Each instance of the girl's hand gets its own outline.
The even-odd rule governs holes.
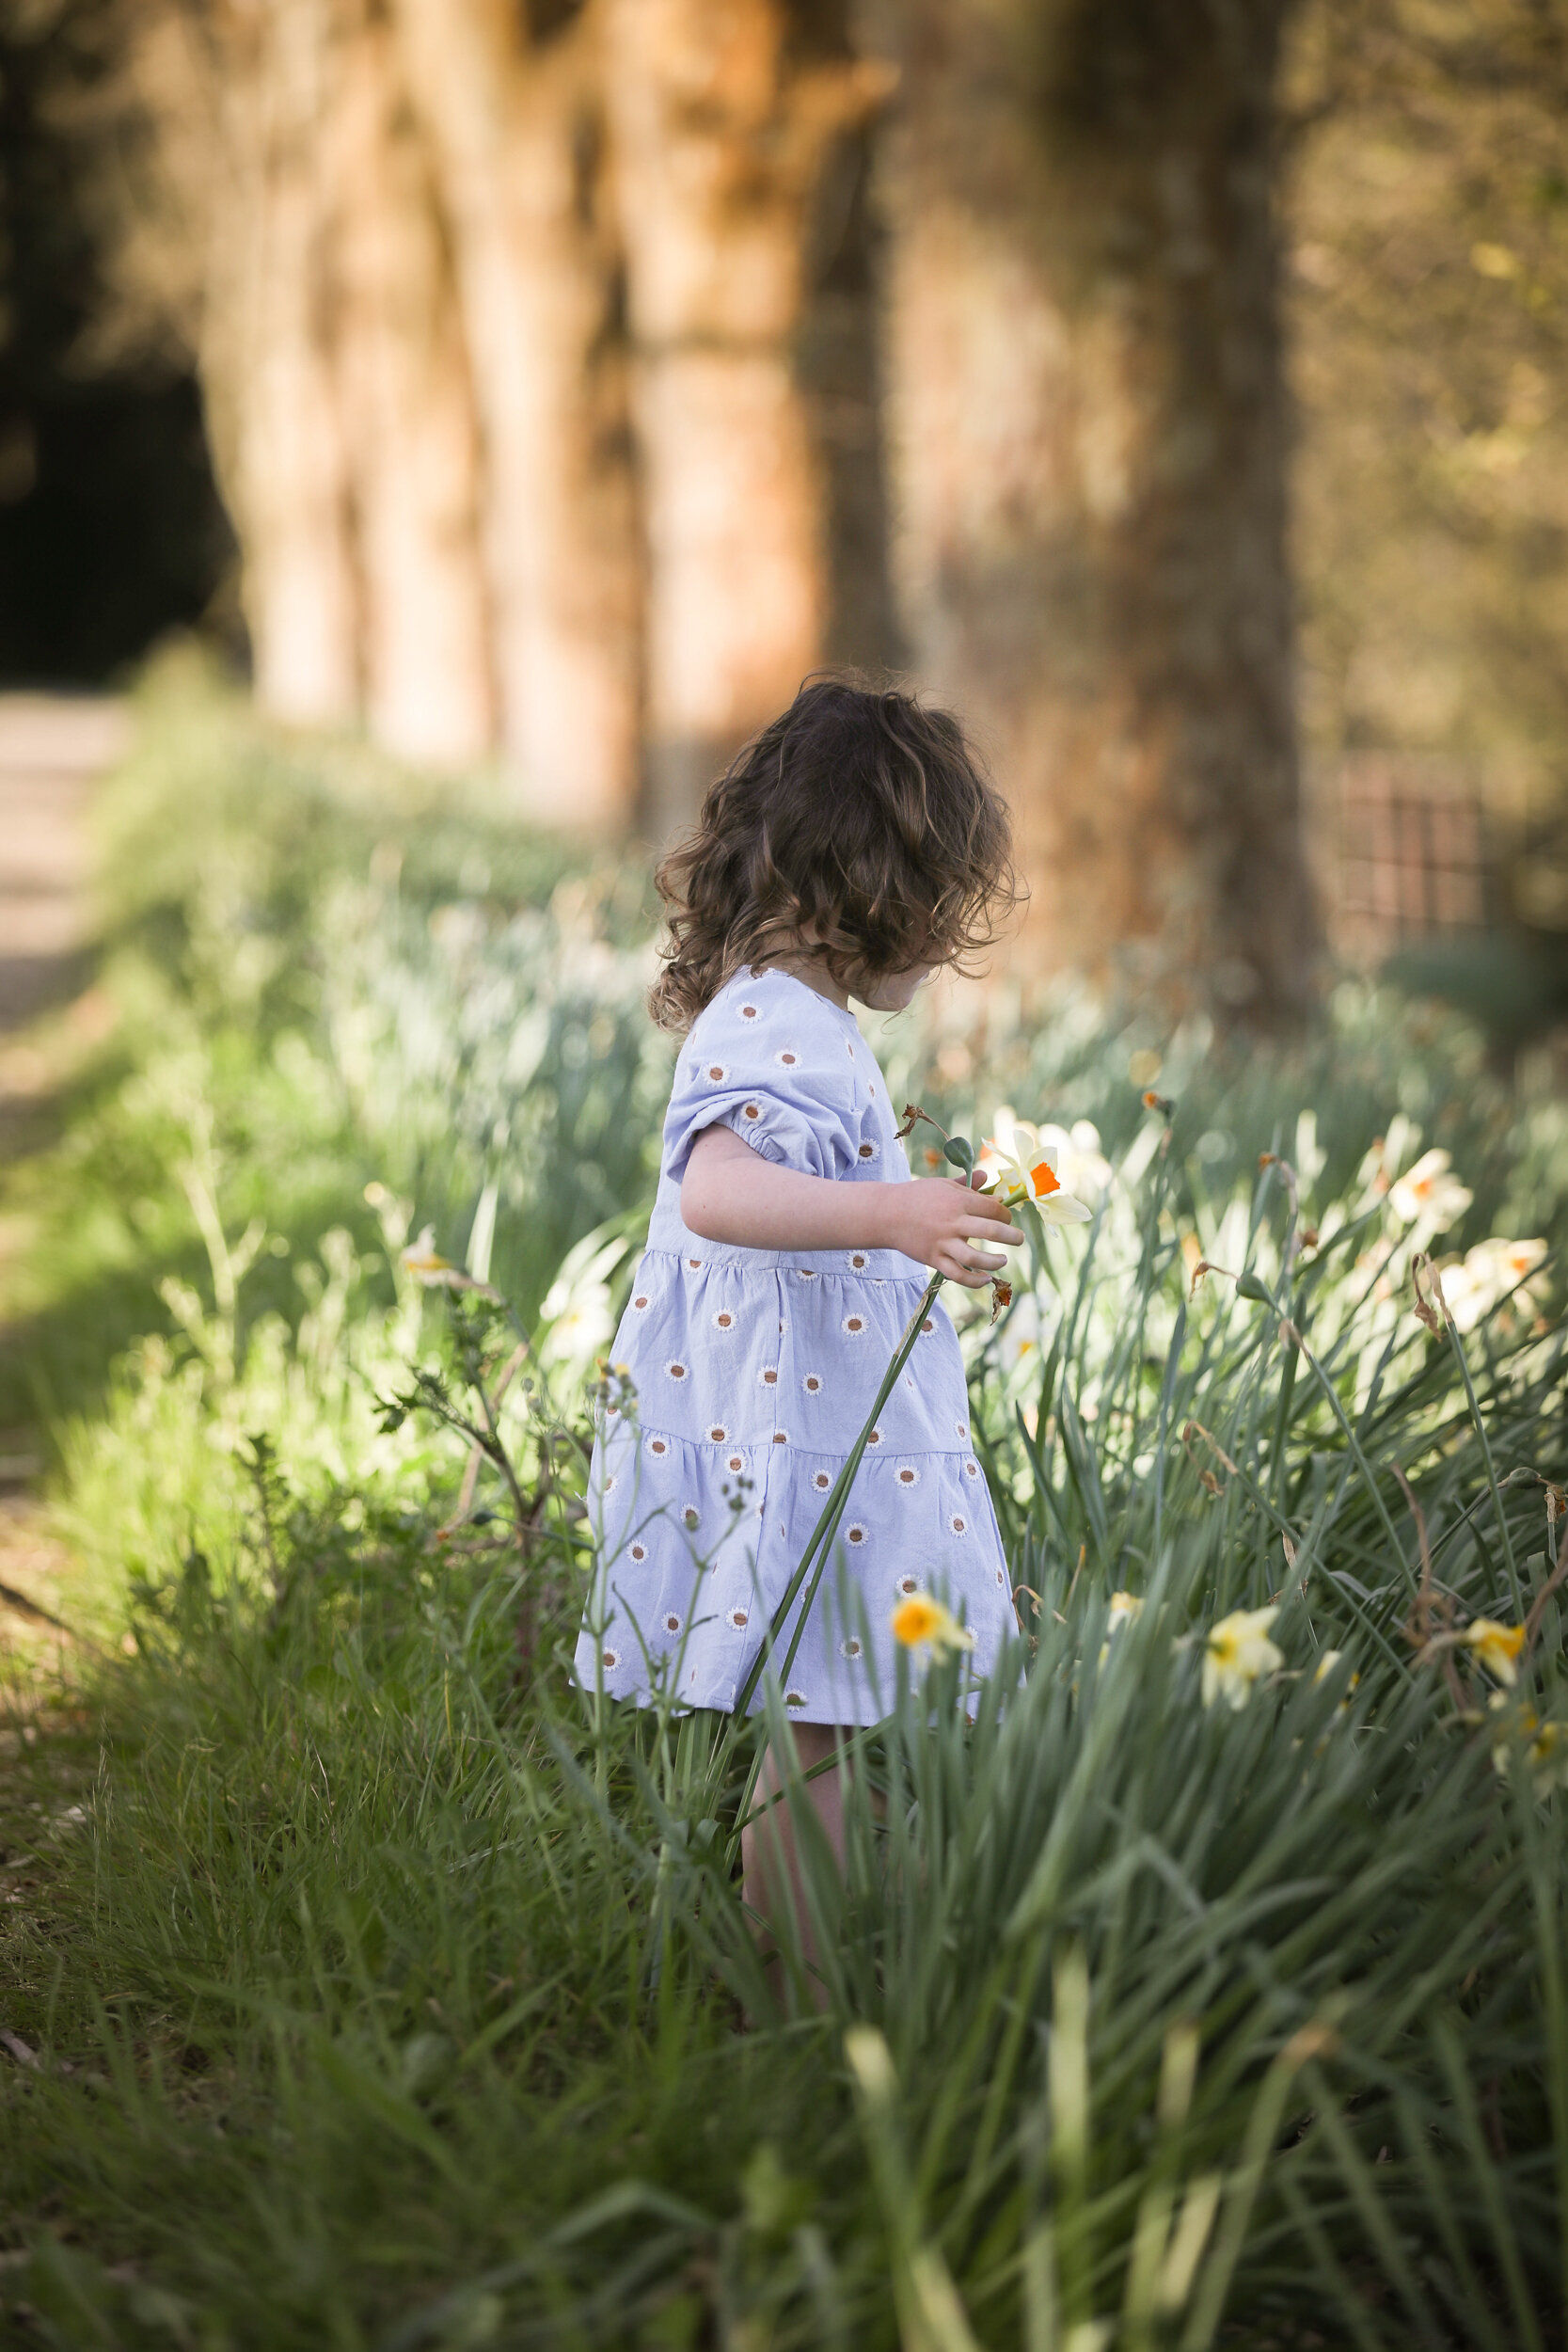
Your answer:
[[[1009,1210],[995,1198],[977,1193],[958,1179],[929,1179],[882,1187],[888,1197],[889,1245],[968,1288],[981,1289],[1008,1265],[1008,1260],[982,1244],[1015,1248],[1024,1237],[1012,1224]]]
[[[680,1189],[681,1218],[691,1233],[721,1244],[768,1249],[892,1248],[972,1289],[982,1289],[1008,1261],[993,1246],[1014,1247],[1022,1238],[1001,1201],[969,1189],[960,1178],[888,1182],[844,1181],[809,1175],[768,1161],[725,1125],[716,1124],[698,1135]],[[992,1248],[969,1241],[977,1232]]]

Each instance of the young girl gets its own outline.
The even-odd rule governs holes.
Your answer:
[[[884,1080],[848,1006],[902,1010],[925,977],[984,944],[1015,898],[1006,807],[979,773],[954,719],[904,696],[830,681],[810,683],[708,792],[694,837],[666,860],[657,880],[672,914],[653,1016],[686,1036],[664,1127],[660,1178],[648,1243],[612,1352],[628,1372],[636,1405],[606,1413],[590,1480],[599,1558],[576,1667],[582,1687],[646,1702],[657,1680],[684,1707],[732,1709],[932,1268],[978,1290],[1008,1261],[970,1237],[1016,1243],[1006,1209],[949,1179],[912,1183]],[[1015,1626],[1008,1577],[987,1485],[971,1443],[965,1378],[954,1327],[937,1305],[866,1448],[831,1563],[781,1691],[803,1768],[831,1756],[843,1728],[879,1721],[895,1688],[890,1619],[903,1597],[940,1593],[974,1636],[974,1666],[983,1674]],[[805,1784],[840,1860],[839,1788],[832,1771]],[[766,1915],[775,1909],[765,1859],[748,1851],[748,1896]],[[781,1665],[795,1628],[786,1620],[775,1651]]]

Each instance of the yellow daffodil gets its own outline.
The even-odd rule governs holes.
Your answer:
[[[1266,1636],[1279,1611],[1274,1605],[1257,1611],[1235,1611],[1212,1628],[1203,1645],[1202,1700],[1207,1708],[1222,1697],[1235,1710],[1244,1707],[1255,1681],[1283,1665],[1283,1654]]]
[[[1521,1743],[1535,1793],[1544,1795],[1558,1788],[1568,1788],[1568,1723],[1555,1720],[1541,1721],[1533,1709],[1511,1700],[1504,1692],[1494,1692],[1490,1708],[1500,1716],[1499,1734],[1491,1750],[1494,1766],[1500,1777],[1509,1777],[1513,1747]]]
[[[1484,1668],[1505,1686],[1513,1687],[1517,1681],[1517,1663],[1525,1640],[1524,1625],[1510,1626],[1483,1617],[1477,1617],[1461,1637],[1462,1643],[1472,1649]]]
[[[1537,1788],[1544,1793],[1552,1788],[1568,1788],[1568,1724],[1553,1719],[1536,1726],[1527,1751],[1527,1759]]]
[[[1092,1214],[1085,1204],[1062,1188],[1057,1173],[1058,1156],[1056,1150],[1043,1141],[1035,1127],[1014,1120],[1004,1142],[987,1138],[978,1165],[982,1174],[994,1181],[995,1196],[1008,1206],[1031,1200],[1044,1220],[1056,1225],[1087,1221]]]
[[[912,1595],[902,1601],[893,1613],[892,1628],[895,1640],[908,1648],[929,1647],[939,1653],[951,1649],[969,1651],[974,1647],[975,1633],[960,1626],[942,1604],[926,1595]]]

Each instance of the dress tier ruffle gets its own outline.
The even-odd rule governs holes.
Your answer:
[[[636,1403],[603,1412],[589,1479],[596,1568],[575,1665],[582,1687],[645,1702],[657,1683],[686,1706],[731,1710],[927,1283],[927,1270],[895,1251],[766,1251],[720,1247],[690,1234],[679,1218],[680,1184],[695,1136],[711,1123],[727,1123],[767,1159],[848,1182],[908,1180],[910,1172],[879,1066],[851,1016],[786,974],[742,972],[706,1007],[683,1048],[664,1132],[660,1183],[649,1237],[611,1355],[627,1367]],[[955,1331],[941,1305],[928,1310],[908,1367],[885,1403],[856,1476],[835,1549],[781,1692],[792,1718],[811,1723],[871,1724],[888,1712],[896,1680],[890,1619],[900,1598],[915,1591],[939,1593],[975,1633],[974,1672],[988,1673],[1016,1622],[991,1498],[971,1441],[965,1377]],[[781,1669],[795,1626],[789,1624],[774,1654]]]

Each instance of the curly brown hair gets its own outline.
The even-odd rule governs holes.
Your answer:
[[[662,972],[650,992],[650,1012],[660,1026],[684,1031],[736,970],[807,947],[845,991],[919,963],[956,965],[988,944],[1022,895],[1011,863],[1011,829],[1006,803],[986,778],[956,719],[908,695],[832,677],[808,680],[790,706],[747,744],[705,796],[695,832],[661,862],[655,882],[671,910]]]

